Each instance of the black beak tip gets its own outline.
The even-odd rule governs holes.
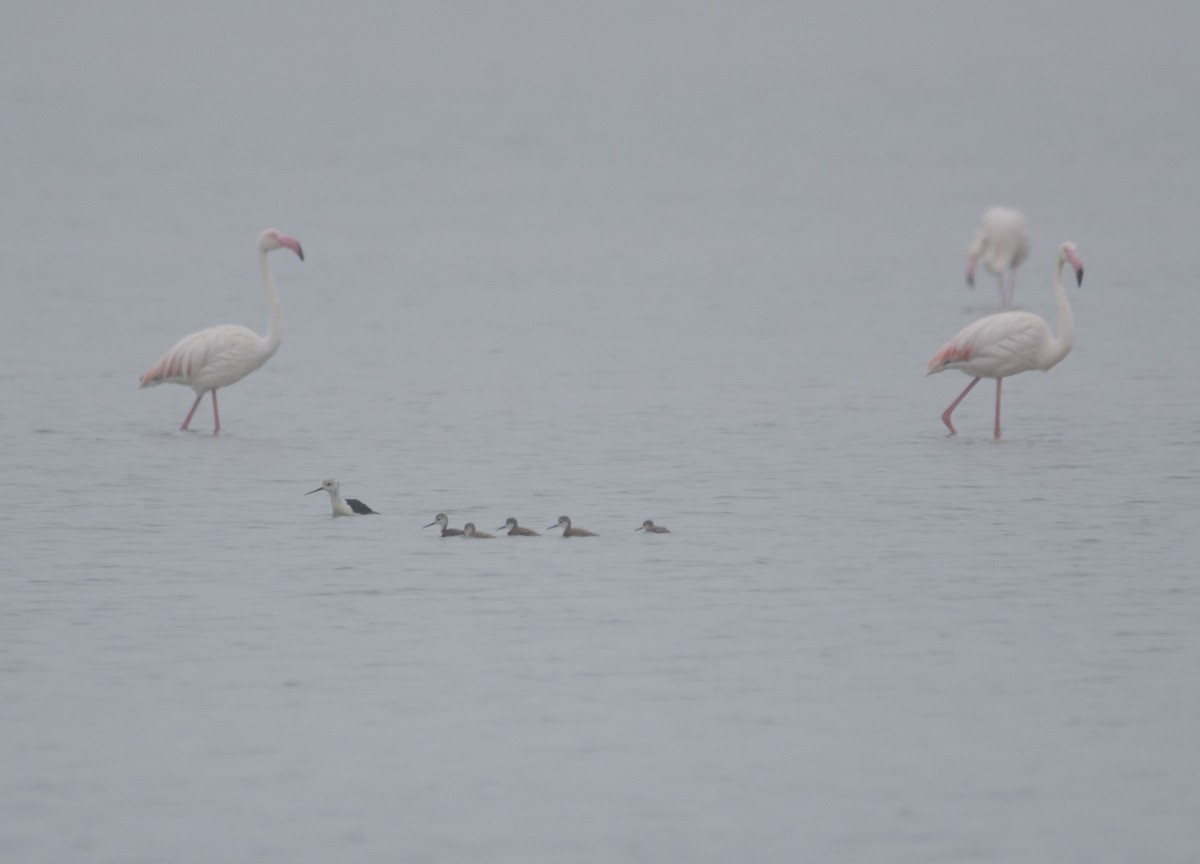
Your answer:
[[[1077,286],[1081,287],[1083,279],[1084,273],[1083,267],[1076,271],[1077,282]]]
[[[302,248],[298,244],[297,249],[297,254],[300,260],[304,262],[304,254]]]

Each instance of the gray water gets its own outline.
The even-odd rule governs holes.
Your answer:
[[[1200,395],[1194,360],[1200,183],[1200,16],[1192,3],[847,4],[829,11],[791,3],[530,3],[42,4],[11,9],[0,35],[1,165],[0,467],[8,494],[0,591],[0,858],[7,862],[647,861],[1192,862],[1200,856],[1197,514]],[[1035,248],[1017,278],[1016,303],[1057,323],[1051,288],[1057,245],[1074,239],[1088,273],[1071,292],[1079,343],[1059,367],[1006,381],[1003,440],[992,441],[990,381],[966,398],[949,439],[938,416],[968,380],[956,372],[925,378],[925,362],[958,328],[995,307],[994,283],[963,286],[966,245],[984,207],[1003,202],[1030,214]],[[253,243],[267,225],[299,237],[307,256],[271,255],[288,322],[283,348],[262,370],[222,393],[219,436],[206,399],[188,433],[176,431],[194,395],[175,385],[139,392],[136,379],[178,337],[213,323],[266,327]],[[565,513],[600,537],[441,541],[422,527],[440,510],[489,531],[511,515],[540,530]],[[382,515],[333,520],[325,494],[303,496],[330,475]],[[634,533],[645,517],[669,526],[669,536]]]

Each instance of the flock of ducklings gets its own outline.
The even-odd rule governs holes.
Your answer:
[[[344,498],[340,495],[340,485],[336,479],[330,478],[323,481],[319,487],[305,494],[326,491],[330,497],[333,516],[376,515],[375,511],[358,499]],[[424,528],[439,526],[439,537],[461,537],[469,539],[495,539],[493,534],[478,530],[473,522],[469,522],[461,529],[449,527],[449,517],[444,513],[439,513]],[[562,529],[562,537],[589,537],[598,535],[586,529],[573,526],[570,517],[564,515],[545,530]],[[539,532],[519,525],[516,518],[510,516],[497,531],[505,531],[508,536],[540,536]],[[667,528],[647,519],[635,531],[658,534],[670,533]]]

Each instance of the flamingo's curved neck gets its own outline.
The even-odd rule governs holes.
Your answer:
[[[1066,260],[1064,256],[1060,255],[1055,276],[1055,289],[1059,315],[1060,332],[1058,339],[1052,343],[1045,361],[1044,369],[1049,369],[1061,361],[1072,350],[1075,340],[1075,325],[1072,311],[1068,299],[1063,277],[1063,270]]]
[[[266,337],[266,348],[272,354],[281,344],[283,333],[283,311],[278,292],[268,265],[268,252],[261,249],[259,253],[260,268],[265,289],[268,307],[268,327]]]

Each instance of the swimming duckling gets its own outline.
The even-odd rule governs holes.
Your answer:
[[[460,529],[448,527],[448,516],[444,513],[438,513],[433,522],[422,527],[425,528],[435,525],[440,525],[440,537],[459,536],[465,533]]]
[[[565,516],[560,516],[556,524],[551,526],[547,530],[553,529],[559,526],[563,528],[563,537],[572,537],[599,536],[585,529],[572,527],[570,517]]]
[[[537,532],[528,528],[518,526],[517,520],[513,517],[509,517],[506,521],[505,525],[494,530],[500,530],[509,529],[507,532],[508,536],[542,536]]]

